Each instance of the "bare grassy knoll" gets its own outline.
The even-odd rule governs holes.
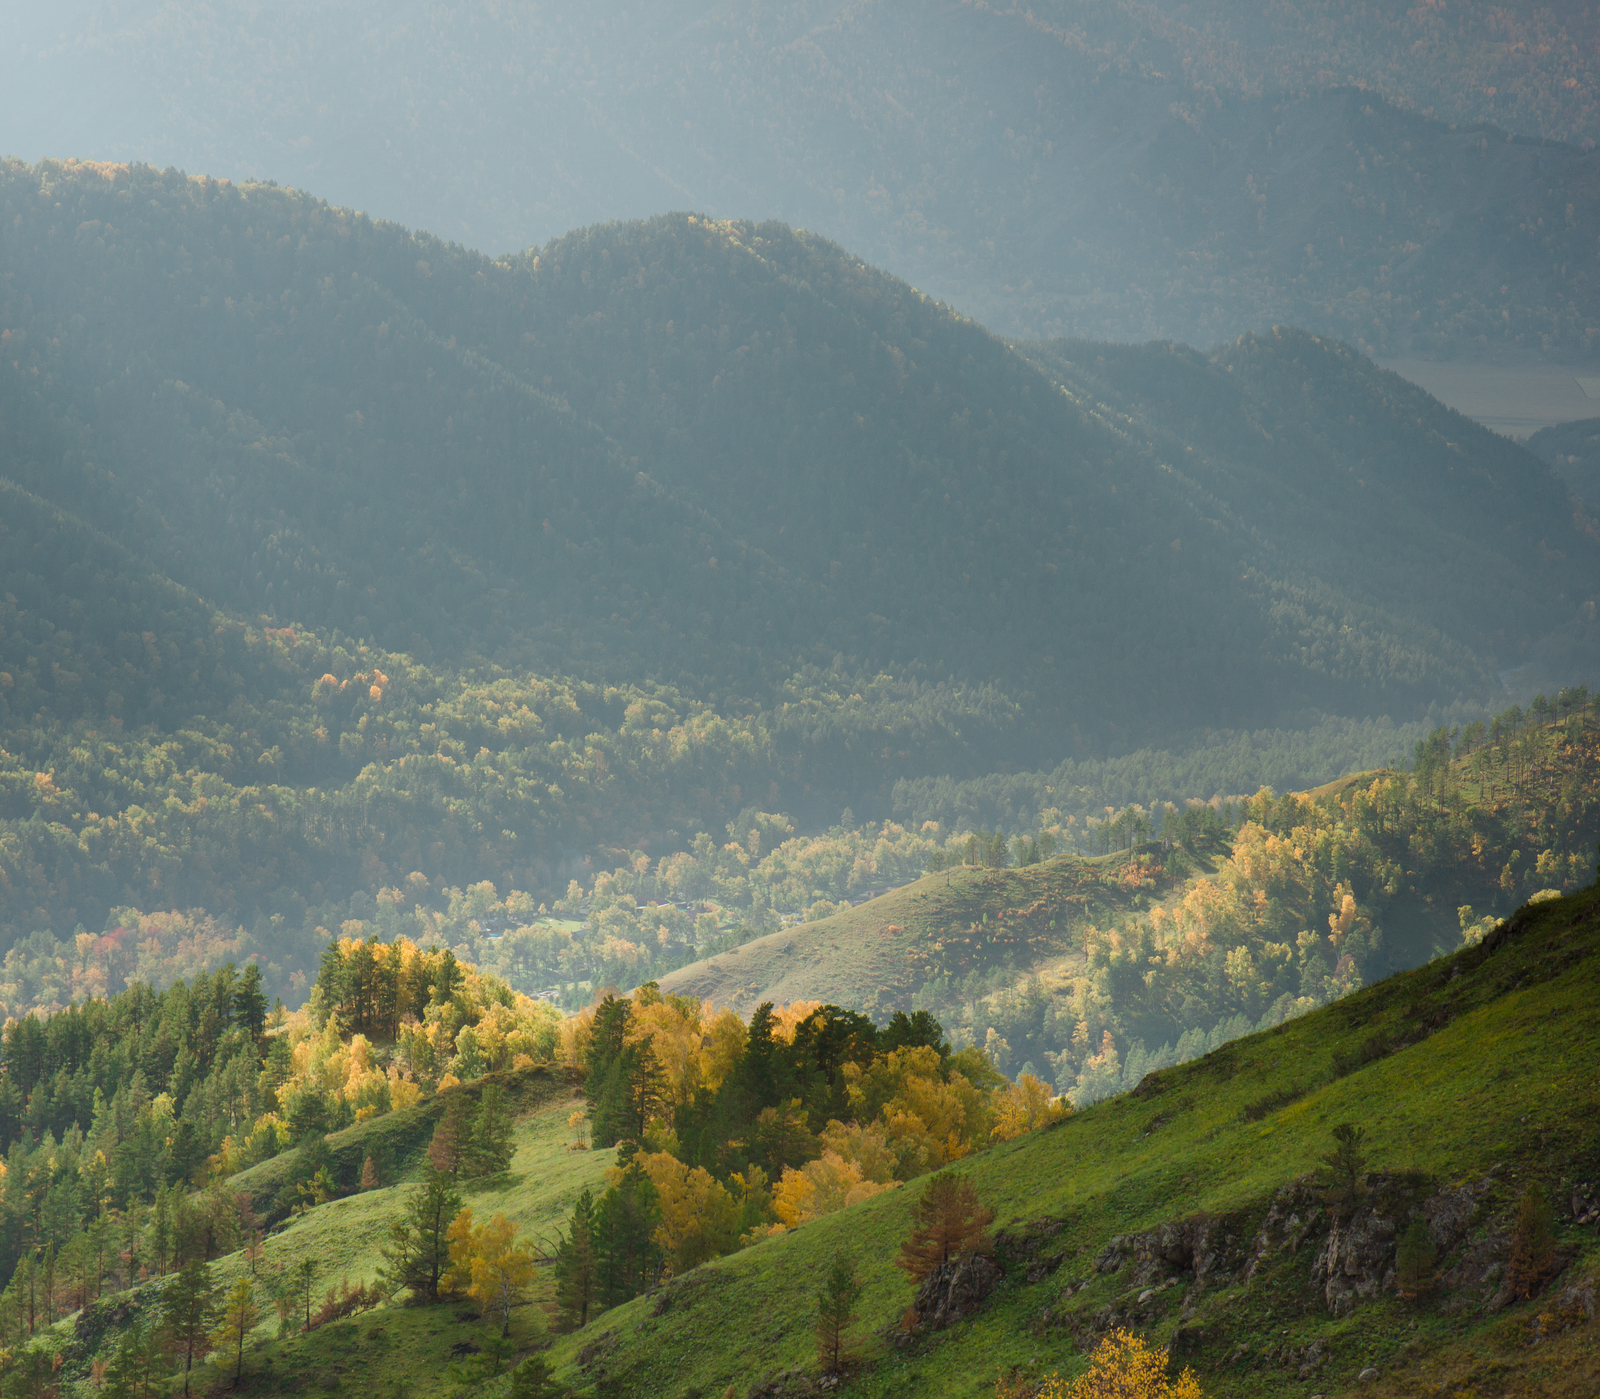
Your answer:
[[[922,878],[877,899],[814,922],[798,924],[671,973],[661,981],[663,992],[696,997],[747,1012],[761,1001],[817,1000],[884,1013],[907,1005],[913,992],[932,976],[956,976],[1006,963],[1023,964],[1069,949],[1078,921],[1110,916],[1148,905],[1150,896],[1175,885],[1149,850],[1095,858],[1067,855],[1024,868],[996,869],[964,866]]]

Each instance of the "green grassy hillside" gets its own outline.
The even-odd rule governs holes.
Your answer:
[[[1116,1320],[1181,1349],[1211,1396],[1478,1394],[1590,1395],[1600,1373],[1600,1334],[1584,1305],[1600,1276],[1600,1242],[1573,1214],[1594,1208],[1600,1170],[1593,1131],[1600,1018],[1591,993],[1600,941],[1600,895],[1594,891],[1526,908],[1485,942],[1151,1079],[1052,1128],[961,1162],[997,1215],[997,1256],[1005,1277],[974,1314],[943,1331],[900,1338],[912,1290],[892,1264],[919,1181],[684,1275],[555,1342],[552,1356],[583,1393],[658,1396],[748,1394],[787,1371],[795,1395],[815,1368],[810,1326],[820,1271],[838,1255],[854,1261],[866,1285],[847,1395],[987,1396],[999,1373],[1074,1373],[1096,1334]],[[484,1325],[458,1305],[376,1311],[283,1341],[261,1339],[250,1353],[248,1391],[264,1395],[400,1386],[420,1398],[453,1390],[446,1370],[482,1344]],[[605,1154],[566,1152],[559,1096],[522,1121],[512,1174],[479,1192],[535,1232],[553,1229],[576,1189],[598,1178]],[[1332,1313],[1325,1279],[1312,1277],[1329,1215],[1301,1184],[1329,1148],[1331,1127],[1347,1120],[1364,1126],[1368,1172],[1351,1231],[1376,1249],[1349,1277],[1377,1289]],[[268,1259],[316,1258],[353,1279],[376,1262],[373,1246],[395,1197],[389,1189],[318,1207],[269,1240]],[[1535,1182],[1554,1200],[1562,1274],[1532,1303],[1507,1302],[1500,1290],[1515,1204]],[[1401,1302],[1387,1280],[1395,1226],[1422,1207],[1442,1238],[1437,1289],[1420,1303]],[[77,1374],[105,1333],[90,1319],[57,1327]],[[515,1331],[518,1346],[541,1344],[536,1311],[524,1312]],[[1165,1228],[1164,1253],[1141,1252],[1137,1239]]]
[[[576,1379],[608,1375],[639,1395],[741,1392],[787,1368],[810,1366],[814,1281],[836,1253],[855,1259],[868,1286],[861,1322],[862,1362],[849,1394],[987,1395],[998,1372],[1017,1366],[1032,1375],[1082,1365],[1074,1334],[1084,1337],[1107,1306],[1166,1343],[1184,1326],[1208,1394],[1299,1394],[1306,1388],[1274,1353],[1325,1342],[1329,1357],[1316,1385],[1331,1394],[1354,1388],[1358,1370],[1379,1368],[1381,1394],[1418,1394],[1426,1374],[1477,1385],[1494,1376],[1508,1393],[1542,1382],[1544,1394],[1581,1394],[1600,1371],[1600,1334],[1587,1322],[1557,1351],[1531,1348],[1528,1325],[1545,1304],[1485,1313],[1481,1291],[1463,1288],[1413,1311],[1387,1293],[1333,1319],[1308,1281],[1316,1240],[1271,1262],[1249,1286],[1232,1277],[1199,1287],[1181,1266],[1164,1270],[1182,1285],[1143,1304],[1130,1267],[1100,1271],[1095,1263],[1111,1238],[1205,1217],[1223,1222],[1248,1247],[1276,1193],[1313,1169],[1339,1121],[1365,1125],[1370,1165],[1419,1196],[1490,1179],[1470,1240],[1493,1238],[1526,1185],[1537,1179],[1559,1202],[1600,1173],[1593,1134],[1600,1018],[1591,995],[1600,943],[1600,897],[1591,892],[1520,913],[1500,946],[1475,948],[1388,980],[1324,1010],[1156,1076],[1137,1092],[1097,1105],[1047,1133],[981,1154],[966,1163],[983,1197],[998,1210],[1007,1280],[973,1320],[899,1350],[886,1344],[912,1294],[891,1264],[917,1183],[700,1270],[596,1322],[556,1348]],[[1595,1233],[1566,1223],[1560,1237],[1574,1260],[1565,1282],[1600,1269]],[[715,1319],[732,1315],[756,1321],[731,1333]],[[1341,1075],[1335,1064],[1370,1053],[1372,1060]]]
[[[372,1282],[382,1265],[390,1228],[415,1180],[423,1150],[451,1093],[329,1136],[341,1180],[356,1180],[365,1156],[376,1152],[390,1163],[391,1173],[379,1188],[349,1194],[289,1218],[278,1217],[253,1265],[241,1252],[217,1261],[214,1278],[225,1288],[247,1273],[263,1279],[313,1264],[314,1309],[328,1288]],[[263,1306],[264,1316],[251,1335],[268,1389],[280,1380],[293,1392],[361,1387],[380,1394],[433,1392],[442,1383],[455,1346],[477,1347],[483,1328],[459,1321],[460,1308],[385,1309],[327,1326],[288,1344],[275,1342],[280,1322],[270,1306]],[[515,1151],[507,1172],[463,1185],[464,1201],[482,1216],[504,1212],[538,1247],[550,1248],[581,1190],[601,1190],[611,1150],[574,1151],[568,1117],[581,1102],[567,1078],[539,1069],[488,1078],[452,1091],[473,1094],[487,1081],[502,1082],[517,1108]],[[154,1284],[101,1302],[47,1333],[44,1344],[60,1349],[71,1372],[86,1371],[93,1354],[106,1351],[154,1303]],[[230,1185],[268,1214],[290,1157],[276,1158],[230,1179]],[[533,1315],[522,1316],[517,1329],[519,1340],[530,1340],[540,1332]]]
[[[881,897],[817,921],[798,924],[670,973],[660,981],[664,992],[707,1000],[748,1013],[761,1001],[818,1000],[884,1015],[909,1003],[912,993],[934,976],[961,976],[1007,965],[1024,965],[1072,946],[1077,925],[1097,919],[1103,921],[1148,904],[1152,895],[1174,887],[1171,877],[1144,878],[1138,852],[1091,859],[1068,855],[1025,868],[995,869],[963,866],[926,876]]]

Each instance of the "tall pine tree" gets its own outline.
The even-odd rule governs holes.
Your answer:
[[[618,1305],[643,1292],[661,1269],[662,1253],[653,1236],[661,1218],[656,1189],[630,1152],[618,1154],[623,1168],[618,1182],[605,1192],[596,1210],[593,1235],[598,1264],[600,1302],[607,1307]]]
[[[431,1163],[424,1166],[422,1180],[409,1196],[404,1216],[390,1225],[391,1239],[383,1251],[386,1262],[382,1276],[392,1289],[406,1288],[428,1303],[439,1299],[440,1281],[449,1263],[447,1230],[463,1205],[452,1174],[438,1170]]]
[[[164,1321],[170,1353],[182,1363],[184,1376],[183,1394],[188,1398],[193,1365],[208,1353],[212,1328],[218,1315],[220,1290],[213,1278],[210,1265],[198,1258],[187,1263],[171,1277],[162,1292]]]
[[[599,1295],[599,1272],[595,1246],[595,1205],[590,1191],[586,1187],[577,1200],[566,1235],[559,1240],[555,1260],[556,1296],[564,1324],[571,1330],[586,1325],[591,1308],[597,1304]]]

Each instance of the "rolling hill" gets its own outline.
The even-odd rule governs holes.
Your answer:
[[[1142,881],[1127,877],[1129,867],[1138,868],[1137,854],[1086,861],[1072,855],[1029,867],[999,870],[968,867],[927,875],[884,896],[820,920],[798,924],[672,972],[661,979],[662,992],[705,1000],[749,1014],[761,1002],[817,1001],[859,1007],[879,1019],[910,1005],[913,994],[939,972],[946,944],[965,943],[974,925],[986,926],[991,914],[999,925],[1010,914],[1010,927],[981,939],[957,974],[1019,962],[1069,941],[1069,929],[1086,915],[1113,919],[1135,907]]]
[[[1363,771],[1302,793],[1262,793],[1233,805],[1168,813],[1160,840],[1141,843],[1131,821],[1101,832],[1113,853],[1093,859],[1070,853],[1012,869],[958,865],[832,915],[788,926],[660,977],[662,990],[750,1012],[762,1002],[817,1001],[868,1008],[878,1019],[915,1008],[933,1011],[956,1043],[982,1043],[1003,1072],[1033,1072],[1082,1103],[1135,1085],[1148,1073],[1346,995],[1357,987],[1427,962],[1473,940],[1525,899],[1551,897],[1589,882],[1600,825],[1600,735],[1592,708],[1544,726],[1514,727],[1511,712],[1494,720],[1488,743],[1482,727],[1437,732],[1418,746],[1414,773]]]
[[[0,89],[10,154],[145,161],[240,179],[278,179],[493,253],[522,250],[588,224],[692,207],[723,217],[773,218],[821,232],[1006,335],[1214,341],[1288,322],[1345,339],[1374,354],[1594,356],[1597,288],[1588,238],[1597,210],[1595,27],[1586,7],[1466,4],[1382,12],[1336,0],[1239,6],[1209,3],[1007,4],[684,4],[528,7],[225,4],[188,11],[80,2],[9,15],[0,51],[15,56]]]

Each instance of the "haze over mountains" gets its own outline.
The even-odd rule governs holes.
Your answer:
[[[969,3],[672,4],[569,7],[404,5],[118,6],[84,3],[11,13],[0,29],[0,50],[10,55],[0,114],[11,154],[149,160],[218,176],[278,180],[495,254],[535,246],[584,224],[687,208],[809,226],[1004,334],[1213,342],[1283,322],[1338,336],[1374,354],[1595,355],[1600,318],[1592,229],[1600,223],[1596,35],[1593,7],[1452,5],[1381,14],[1338,0],[1267,6],[1202,3],[1000,6]]]
[[[828,244],[775,225],[712,225],[684,216],[578,233],[527,258],[497,263],[279,191],[156,175],[8,168],[3,191],[8,402],[31,451],[11,457],[15,482],[106,532],[181,584],[230,610],[344,632],[450,665],[493,656],[616,682],[644,674],[713,698],[768,704],[805,665],[995,688],[1000,709],[1027,701],[1029,744],[1047,731],[1136,743],[1206,726],[1283,723],[1302,713],[1398,713],[1487,696],[1543,637],[1582,626],[1595,584],[1595,545],[1553,472],[1339,346],[1284,330],[1213,354],[1062,343],[1021,353]]]
[[[6,920],[14,929],[101,918],[119,901],[247,910],[285,897],[370,895],[410,868],[442,881],[561,891],[564,863],[597,850],[677,850],[750,804],[830,821],[843,805],[887,816],[894,782],[1106,757],[1152,743],[1182,749],[1208,730],[1305,729],[1330,716],[1408,720],[1504,702],[1506,684],[1562,686],[1594,673],[1599,540],[1553,470],[1340,344],[1284,329],[1215,351],[1005,342],[812,234],[682,215],[582,231],[532,254],[499,262],[292,193],[135,168],[8,164],[0,175],[0,438],[8,487],[4,691]]]
[[[1033,1395],[1135,1333],[1200,1371],[1209,1395],[1474,1393],[1559,1377],[1575,1399],[1598,1373],[1593,987],[1600,753],[1600,421],[1513,412],[1527,447],[1484,429],[1373,360],[1401,352],[1464,378],[1520,366],[1586,396],[1600,330],[1595,7],[1230,0],[647,0],[557,9],[530,0],[69,3],[0,14],[0,140],[38,161],[0,154],[0,1231],[0,1392],[149,1394],[176,1357],[185,1388],[259,1396],[364,1384],[399,1397]],[[929,1264],[910,1294],[890,1259]]]

